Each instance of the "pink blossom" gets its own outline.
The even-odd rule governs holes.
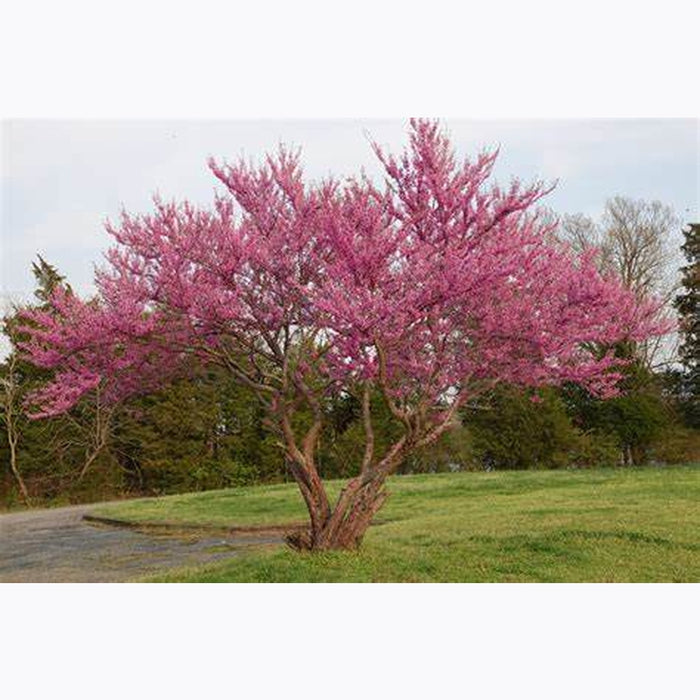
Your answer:
[[[191,355],[223,365],[265,397],[273,414],[292,389],[313,403],[312,394],[353,389],[360,382],[373,381],[408,415],[422,410],[428,425],[441,419],[446,403],[464,400],[501,381],[531,387],[577,382],[599,396],[614,395],[623,361],[605,350],[624,340],[639,340],[668,331],[657,302],[640,302],[616,280],[600,276],[591,256],[579,258],[551,242],[551,228],[540,221],[534,208],[550,189],[540,184],[499,187],[489,180],[497,153],[482,153],[473,161],[459,161],[436,122],[412,120],[408,148],[397,157],[374,147],[386,173],[387,185],[381,188],[364,178],[311,184],[304,181],[299,154],[282,149],[261,164],[209,162],[214,174],[229,192],[207,208],[156,200],[152,214],[123,214],[119,222],[106,226],[115,242],[97,276],[98,298],[87,303],[57,292],[50,310],[28,314],[31,337],[24,350],[35,364],[56,370],[53,380],[32,398],[43,415],[64,411],[99,385],[114,402],[167,381]]]

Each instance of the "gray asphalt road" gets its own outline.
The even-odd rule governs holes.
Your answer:
[[[254,544],[266,544],[282,541],[279,536],[255,536],[146,534],[126,529],[92,525],[81,519],[93,506],[71,506],[65,507],[0,515],[0,582],[112,582],[125,581],[171,568],[200,564],[234,556],[244,547]]]

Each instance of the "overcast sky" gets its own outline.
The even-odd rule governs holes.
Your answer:
[[[306,174],[313,179],[329,174],[350,175],[364,167],[371,176],[380,174],[366,135],[397,150],[404,142],[405,122],[398,120],[347,120],[341,121],[312,120],[258,121],[6,121],[2,123],[1,291],[3,299],[28,299],[34,286],[29,264],[38,252],[62,271],[78,292],[90,293],[93,268],[110,242],[101,225],[106,217],[116,218],[122,205],[131,211],[148,211],[155,191],[167,198],[187,198],[200,203],[210,202],[217,183],[205,165],[208,156],[233,158],[241,154],[255,158],[281,141],[303,147]],[[597,218],[607,197],[617,195],[659,200],[672,206],[684,220],[698,220],[699,121],[695,120],[555,120],[481,121],[449,119],[445,122],[459,154],[474,154],[483,147],[502,147],[495,174],[501,182],[510,178],[558,180],[558,186],[545,203],[560,213],[583,212]]]

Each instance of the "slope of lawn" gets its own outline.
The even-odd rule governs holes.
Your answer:
[[[235,581],[427,581],[522,582],[577,581],[700,581],[700,467],[696,466],[578,471],[471,473],[399,476],[389,480],[390,497],[378,517],[382,522],[371,527],[359,552],[299,554],[281,546],[246,550],[223,562],[199,568],[169,572],[151,580],[220,582]],[[138,500],[107,505],[95,513],[105,516],[151,522],[158,521],[228,525],[256,525],[299,521],[304,518],[304,506],[293,484],[281,484]],[[331,482],[330,491],[337,493],[341,482]]]

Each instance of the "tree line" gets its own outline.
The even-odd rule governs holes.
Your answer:
[[[608,201],[599,222],[581,215],[560,217],[554,234],[581,255],[593,250],[602,273],[615,273],[639,298],[661,296],[678,317],[678,345],[657,338],[615,349],[627,359],[622,396],[602,401],[574,383],[539,389],[536,395],[514,384],[501,384],[460,408],[457,427],[408,457],[400,467],[400,472],[585,467],[687,462],[700,459],[700,224],[683,228],[685,263],[677,276],[679,262],[669,238],[680,226],[671,209],[661,204],[617,197]],[[193,358],[186,373],[157,391],[112,405],[101,399],[99,390],[88,393],[69,412],[33,419],[26,397],[47,381],[51,372],[28,362],[22,350],[23,335],[19,320],[28,304],[7,314],[2,329],[11,349],[0,366],[1,411],[0,462],[3,466],[0,494],[3,504],[90,500],[131,495],[151,495],[289,480],[290,466],[252,390],[229,373]],[[326,418],[319,441],[318,470],[324,478],[352,477],[357,473],[365,446],[361,399],[343,394],[327,397],[322,408]],[[372,405],[374,442],[380,454],[396,440],[402,427],[377,388],[367,396]],[[56,288],[72,294],[69,283],[53,266],[39,256],[31,268],[36,281],[33,309],[43,309]],[[294,415],[302,430],[314,420],[308,407]]]

